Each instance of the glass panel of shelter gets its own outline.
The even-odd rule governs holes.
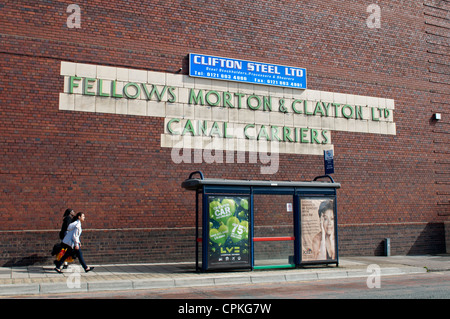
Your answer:
[[[254,194],[254,214],[253,223],[254,235],[253,244],[254,268],[258,269],[284,267],[295,267],[294,258],[294,206],[293,195],[267,194]]]

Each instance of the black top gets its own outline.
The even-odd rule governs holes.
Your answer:
[[[63,223],[59,234],[60,239],[63,240],[65,236],[65,234],[69,225],[69,224],[73,222],[73,218],[69,215],[63,219]]]

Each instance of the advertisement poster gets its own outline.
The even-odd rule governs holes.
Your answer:
[[[334,200],[330,198],[304,198],[300,200],[301,228],[301,262],[332,261],[337,259],[337,250],[336,246]]]
[[[333,150],[325,150],[324,153],[324,162],[325,174],[333,174],[334,172],[334,165],[333,154]]]
[[[218,268],[227,267],[235,267],[250,266],[250,255],[251,249],[249,239],[249,197],[231,196],[208,196],[209,212],[209,231],[208,262],[209,266]]]

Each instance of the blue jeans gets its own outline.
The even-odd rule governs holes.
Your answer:
[[[66,252],[60,260],[55,263],[55,264],[57,268],[60,268],[64,262],[68,257],[73,256],[77,258],[84,269],[85,270],[88,268],[83,258],[82,252],[81,249],[74,249],[71,247],[63,243],[62,244],[63,248],[67,248],[67,250]]]

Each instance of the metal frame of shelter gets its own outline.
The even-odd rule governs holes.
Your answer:
[[[277,181],[241,180],[212,179],[205,178],[201,171],[191,172],[188,178],[182,183],[182,187],[196,192],[196,271],[219,270],[285,268],[292,268],[315,264],[338,264],[337,204],[336,198],[337,194],[336,190],[341,187],[339,183],[335,183],[331,176],[327,175],[319,176],[309,182]],[[314,201],[318,202],[323,201],[329,201],[332,206],[334,222],[334,255],[316,259],[307,258],[311,250],[302,248],[302,201]],[[260,194],[281,195],[293,195],[293,206],[294,236],[278,237],[254,237],[254,204],[255,196]],[[294,241],[294,255],[291,263],[283,265],[254,266],[254,243],[263,241]],[[202,208],[202,225],[200,233],[199,203]],[[244,216],[248,219],[241,222],[237,216],[239,211],[239,216]],[[199,252],[200,244],[202,249],[201,268],[200,265]],[[233,207],[232,212],[229,211],[230,199]],[[225,253],[217,258],[218,251]],[[228,240],[229,247],[225,245],[225,240]],[[193,178],[197,173],[201,178]],[[319,181],[324,178],[329,182]],[[240,200],[241,205],[235,203]],[[201,194],[201,203],[198,201]],[[230,214],[224,213],[223,209]],[[219,213],[222,208],[222,215]]]

